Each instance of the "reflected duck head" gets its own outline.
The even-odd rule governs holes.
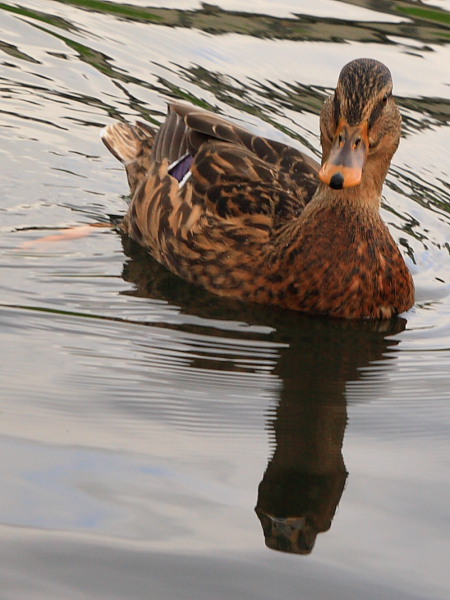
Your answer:
[[[304,516],[281,518],[267,513],[256,508],[256,512],[260,520],[264,533],[265,543],[268,548],[281,552],[306,555],[312,552],[316,539],[318,533],[318,529],[313,520]]]

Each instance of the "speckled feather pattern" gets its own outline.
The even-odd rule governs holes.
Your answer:
[[[384,64],[373,61],[370,61],[370,68],[361,69],[361,65],[363,59],[357,62],[353,61],[345,66],[342,70],[339,79],[335,96],[340,105],[340,110],[346,117],[351,126],[357,124],[362,118],[366,111],[372,110],[373,101],[378,97],[380,91],[386,89],[389,93],[392,89],[392,81],[390,72]]]
[[[414,296],[412,280],[401,255],[379,213],[379,196],[372,202],[362,196],[373,192],[370,186],[340,194],[319,183],[317,163],[291,147],[249,133],[217,116],[191,106],[174,104],[170,106],[167,119],[156,133],[145,124],[130,125],[122,123],[108,126],[103,137],[108,148],[125,164],[132,196],[128,212],[123,221],[123,230],[147,249],[160,262],[177,275],[220,295],[312,313],[349,318],[388,318],[411,307]],[[169,173],[171,165],[187,152],[193,156],[191,175],[184,185]]]

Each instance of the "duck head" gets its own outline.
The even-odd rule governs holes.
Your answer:
[[[381,187],[392,157],[399,143],[401,131],[401,117],[392,94],[393,83],[390,71],[384,64],[372,59],[357,59],[347,64],[342,70],[333,96],[325,102],[321,115],[321,140],[323,151],[322,166],[319,174],[321,181],[333,189],[339,190],[360,185],[370,171],[380,182]]]

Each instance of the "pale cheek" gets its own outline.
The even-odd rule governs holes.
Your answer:
[[[378,128],[373,128],[369,133],[368,140],[369,138],[369,143],[370,147],[375,149],[378,145],[382,137],[382,132],[378,130],[380,129]]]
[[[374,151],[378,151],[379,149],[385,145],[386,140],[390,139],[388,132],[384,131],[378,127],[374,127],[369,133],[368,137],[369,141],[370,149]]]

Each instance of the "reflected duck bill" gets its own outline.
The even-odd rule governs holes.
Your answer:
[[[369,146],[368,133],[368,125],[366,121],[357,126],[351,127],[345,119],[341,119],[328,157],[323,164],[320,170],[319,175],[321,181],[334,189],[342,189],[346,187],[352,187],[360,184],[362,177],[362,172],[367,156]]]

